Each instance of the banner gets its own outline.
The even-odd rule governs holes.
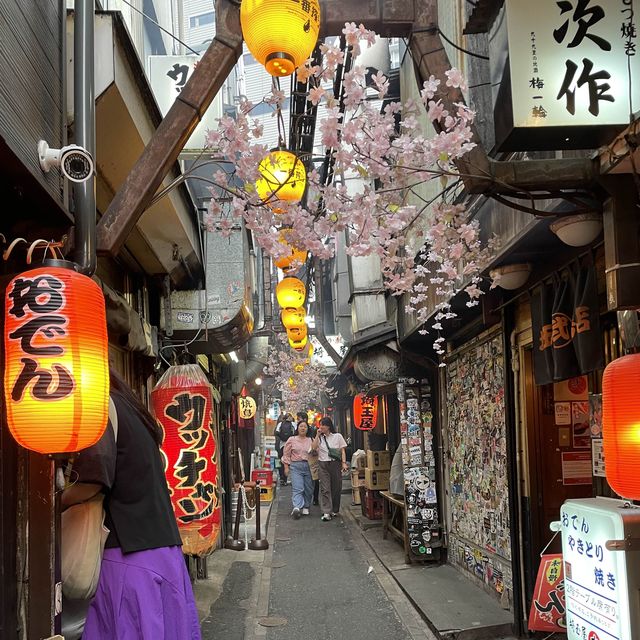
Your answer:
[[[590,267],[570,274],[567,279],[557,281],[550,285],[543,285],[532,297],[531,306],[534,341],[534,375],[536,384],[541,385],[578,376],[604,367],[603,341],[600,330],[598,301],[595,269]]]
[[[566,632],[566,618],[562,554],[548,554],[541,557],[528,623],[529,631]]]

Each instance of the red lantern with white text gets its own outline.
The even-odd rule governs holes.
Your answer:
[[[606,477],[612,488],[622,497],[636,500],[640,499],[640,425],[640,354],[633,354],[616,359],[607,366],[603,374],[602,389],[603,440]]]
[[[370,431],[376,428],[378,408],[378,400],[377,396],[371,396],[361,393],[354,397],[353,411],[354,415],[354,424],[357,429],[365,431]]]
[[[13,436],[22,447],[45,454],[74,453],[92,445],[99,440],[107,424],[109,387],[108,344],[104,298],[100,287],[90,278],[71,269],[58,266],[45,266],[21,274],[12,279],[6,290],[4,339],[5,351],[4,386],[8,426]]]
[[[210,384],[198,365],[171,366],[161,378],[152,393],[152,404],[155,415],[163,429],[164,435],[161,449],[165,460],[165,473],[176,518],[183,544],[183,553],[190,555],[206,555],[214,549],[220,532],[221,515],[217,461],[217,445],[213,428],[213,400]]]

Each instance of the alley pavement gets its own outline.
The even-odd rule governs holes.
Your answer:
[[[268,530],[269,548],[266,552],[248,551],[237,552],[222,550],[213,554],[208,561],[210,580],[197,582],[195,590],[202,621],[203,640],[343,640],[407,639],[436,640],[434,636],[403,593],[356,530],[355,536],[340,515],[329,522],[321,522],[319,506],[312,507],[310,515],[294,521],[291,517],[291,487],[279,487],[271,512]],[[350,496],[343,495],[345,510],[350,502]]]

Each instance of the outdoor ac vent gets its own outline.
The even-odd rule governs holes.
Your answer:
[[[229,104],[223,104],[223,112],[225,116],[228,116],[232,118],[237,118],[237,112],[238,114],[237,106]]]

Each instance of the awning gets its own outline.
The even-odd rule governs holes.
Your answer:
[[[98,211],[103,213],[162,119],[161,114],[149,87],[144,71],[119,12],[98,12],[95,19],[96,157],[96,194]],[[187,278],[192,281],[200,279],[202,269],[199,227],[195,207],[186,187],[182,186],[174,189],[145,212],[126,241],[126,247],[146,274],[170,274],[174,284],[179,286]],[[67,24],[69,97],[67,102],[71,110],[73,103],[73,19],[69,17]],[[177,164],[175,169],[166,179],[164,185],[169,184],[180,172]],[[68,114],[70,122],[73,118],[72,111]]]

